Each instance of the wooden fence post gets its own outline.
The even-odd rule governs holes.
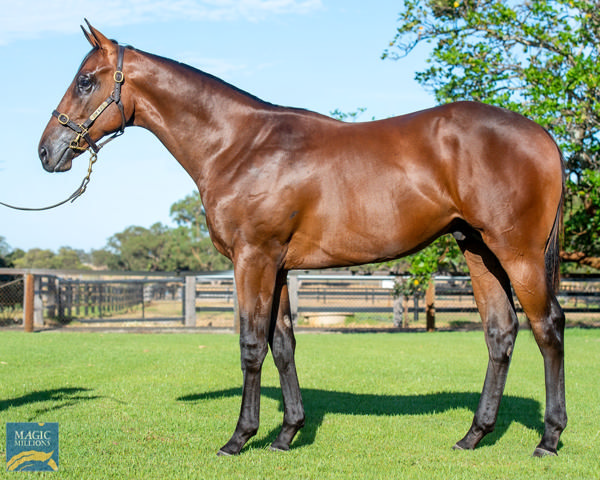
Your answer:
[[[196,327],[196,277],[191,275],[185,277],[184,312],[184,322],[186,327]]]
[[[44,323],[43,316],[43,301],[41,291],[41,278],[38,276],[34,276],[33,285],[34,283],[34,300],[33,307],[34,305],[33,323],[34,327],[43,327]]]
[[[419,295],[416,291],[412,296],[413,300],[413,313],[414,321],[415,323],[419,321]]]
[[[425,295],[426,324],[427,331],[431,332],[435,331],[435,279],[432,277],[427,288]]]
[[[34,275],[30,273],[25,275],[24,282],[24,327],[24,332],[33,332],[34,330],[33,326],[34,316],[34,298],[35,294],[34,283]]]
[[[234,293],[233,297],[234,301],[234,332],[239,334],[240,332],[240,316],[239,305],[235,280],[235,277],[234,280]]]
[[[398,328],[403,327],[403,317],[404,319],[403,305],[404,295],[399,294],[393,298],[393,325]]]
[[[298,300],[299,287],[299,283],[297,275],[288,275],[288,292],[290,304],[291,317],[291,321],[294,326],[297,325],[298,318],[299,298]]]

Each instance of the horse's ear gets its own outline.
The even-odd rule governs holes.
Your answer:
[[[82,24],[81,27],[81,28],[84,34],[84,35],[90,44],[95,48],[99,46],[96,41],[94,37],[87,31],[86,30]]]
[[[87,40],[94,48],[98,48],[107,50],[109,46],[113,46],[113,42],[107,38],[100,32],[91,25],[87,19],[84,19],[89,29],[89,33],[82,25],[81,27]]]

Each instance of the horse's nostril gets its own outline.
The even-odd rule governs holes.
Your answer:
[[[43,146],[40,146],[39,149],[39,156],[42,162],[44,163],[46,162],[48,157],[48,153],[47,149]]]

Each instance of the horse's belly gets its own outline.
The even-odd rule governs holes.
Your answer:
[[[367,219],[344,222],[334,221],[317,223],[308,228],[296,231],[288,247],[285,264],[287,269],[313,269],[339,267],[380,262],[398,258],[422,248],[442,233],[450,221],[450,217],[437,216],[405,215],[401,216],[397,214],[384,218],[380,217]]]

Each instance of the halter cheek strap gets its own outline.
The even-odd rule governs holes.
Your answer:
[[[86,150],[90,148],[94,153],[98,153],[101,147],[105,144],[123,133],[126,125],[124,109],[121,99],[121,87],[124,81],[124,75],[122,71],[123,65],[124,47],[119,44],[118,51],[117,68],[113,76],[114,82],[114,88],[112,93],[83,123],[78,124],[71,120],[68,115],[54,110],[51,114],[58,119],[60,124],[69,128],[77,133],[76,137],[70,142],[69,148],[76,150]],[[121,126],[115,134],[99,145],[94,142],[90,135],[88,130],[94,122],[112,103],[116,103],[121,114],[122,120]],[[85,147],[80,146],[80,141],[83,138],[89,147]]]

